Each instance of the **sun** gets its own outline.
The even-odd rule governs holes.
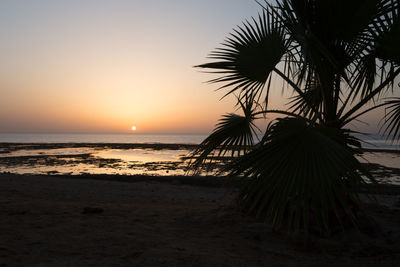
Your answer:
[[[136,131],[137,127],[136,129],[136,126],[132,126],[131,129],[132,131]]]

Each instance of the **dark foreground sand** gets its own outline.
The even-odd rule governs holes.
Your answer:
[[[369,214],[375,217],[379,228],[370,231],[369,235],[353,231],[338,234],[330,239],[315,238],[306,249],[300,242],[290,238],[284,233],[275,233],[263,224],[243,215],[237,210],[234,202],[235,190],[219,186],[184,185],[177,180],[167,182],[138,180],[132,183],[103,180],[60,178],[41,176],[27,176],[2,174],[0,178],[0,266],[186,266],[387,266],[400,266],[400,210],[393,205],[397,200],[395,195],[385,197],[387,206],[369,205]],[[105,212],[92,214],[82,214],[85,207],[102,208]]]

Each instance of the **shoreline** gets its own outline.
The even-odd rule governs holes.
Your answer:
[[[119,174],[117,178],[121,179],[121,175],[153,175],[164,176],[169,175],[173,176],[178,175],[185,176],[187,162],[196,157],[189,153],[199,145],[189,144],[137,143],[133,144],[119,143],[0,143],[0,172],[9,173],[25,174],[87,175],[108,175]],[[387,149],[363,149],[371,156],[378,158],[383,156],[384,161],[367,161],[363,163],[381,183],[391,183],[400,185],[400,168],[396,168],[392,157],[398,157],[400,151]],[[210,171],[212,173],[217,173],[219,169],[226,161],[232,158],[228,156],[220,157],[214,157],[216,163]],[[165,158],[161,157],[151,158],[151,153],[174,153]],[[112,152],[106,156],[97,156],[103,150]],[[373,156],[373,153],[385,153],[385,155],[379,154]],[[389,166],[385,165],[385,160],[389,161]],[[119,151],[123,154],[111,154]],[[126,156],[131,158],[123,158]]]
[[[4,142],[0,144],[0,149],[11,149],[10,151],[25,149],[31,150],[40,149],[47,149],[70,148],[89,148],[112,149],[139,149],[170,150],[190,150],[194,149],[199,145],[195,144],[186,144],[152,143],[131,143],[133,144],[125,143],[10,143]]]
[[[200,145],[198,144],[172,143],[87,143],[83,142],[59,143],[30,143],[4,142],[0,142],[0,149],[13,148],[20,150],[21,149],[46,149],[69,148],[78,148],[82,147],[89,148],[117,149],[139,149],[170,150],[192,150],[198,147]],[[400,154],[400,149],[376,148],[362,148],[361,150],[364,152],[376,152],[391,153]]]

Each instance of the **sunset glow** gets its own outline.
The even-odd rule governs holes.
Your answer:
[[[238,21],[257,13],[259,9],[256,3],[237,0],[209,1],[163,1],[159,0],[141,1],[94,1],[90,0],[42,1],[34,4],[29,0],[14,1],[6,0],[0,3],[0,31],[2,35],[2,59],[0,63],[0,132],[126,132],[133,131],[125,126],[132,120],[141,125],[138,133],[190,133],[211,131],[221,114],[232,108],[234,98],[218,101],[223,94],[213,94],[214,88],[203,83],[210,78],[192,67],[203,62],[208,53]]]
[[[2,34],[0,72],[0,132],[132,132],[128,126],[133,119],[140,128],[135,131],[141,133],[210,133],[222,114],[235,111],[236,99],[232,96],[219,100],[227,92],[223,90],[214,92],[219,86],[205,83],[214,76],[202,73],[192,66],[205,62],[208,54],[239,22],[257,14],[261,10],[255,1],[230,0],[212,1],[151,0],[147,1],[90,1],[41,1],[34,4],[29,0],[14,1],[6,0],[0,2],[0,30]],[[281,85],[280,81],[270,93],[277,96],[270,104],[270,108],[282,106]]]

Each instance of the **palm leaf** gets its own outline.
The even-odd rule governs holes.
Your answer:
[[[400,66],[400,53],[398,48],[400,47],[400,5],[398,1],[390,1],[394,3],[390,6],[389,13],[383,16],[378,18],[371,29],[370,28],[371,33],[374,37],[374,41],[375,41],[373,49],[374,49],[378,58],[385,62],[389,62],[397,66]]]
[[[191,154],[191,157],[195,159],[190,164],[190,168],[198,172],[202,166],[206,165],[211,168],[214,156],[221,157],[230,152],[232,157],[244,153],[250,149],[254,142],[253,136],[256,135],[257,126],[253,122],[256,118],[254,104],[254,96],[246,96],[246,102],[242,102],[239,98],[239,103],[242,109],[244,115],[240,115],[231,113],[224,115],[219,121],[215,129]]]
[[[322,102],[321,88],[319,88],[319,85],[315,84],[310,85],[309,87],[305,89],[305,91],[303,95],[295,95],[289,103],[290,105],[289,109],[293,111],[292,112],[300,114],[304,116],[305,117],[312,117],[313,113],[313,110],[318,110]]]
[[[223,47],[216,50],[208,57],[217,61],[196,66],[197,67],[216,70],[215,73],[224,74],[221,77],[211,80],[212,83],[216,82],[225,84],[220,88],[233,87],[227,94],[234,93],[237,89],[241,93],[246,92],[250,92],[255,95],[260,94],[271,73],[275,67],[280,61],[286,50],[288,45],[285,39],[283,30],[279,22],[275,16],[269,12],[264,12],[258,18],[258,22],[254,18],[252,23],[248,22],[244,23],[242,27],[239,26],[229,38],[223,43]]]
[[[251,179],[247,186],[242,189],[239,199],[246,211],[263,219],[275,228],[279,229],[285,226],[289,232],[309,231],[314,230],[325,233],[334,227],[347,221],[352,223],[356,223],[356,215],[354,209],[359,207],[360,203],[356,190],[358,186],[364,182],[361,173],[373,179],[354,156],[355,151],[347,145],[347,133],[340,130],[313,125],[302,119],[296,118],[280,119],[267,130],[265,138],[252,151],[232,162],[227,168],[232,176],[242,175]]]
[[[377,9],[369,24],[360,35],[353,45],[358,47],[354,51],[356,59],[353,63],[353,69],[351,72],[353,91],[352,89],[353,100],[355,100],[358,94],[363,98],[372,92],[374,87],[378,81],[375,77],[380,73],[381,79],[381,83],[387,76],[393,72],[393,68],[400,65],[400,53],[398,48],[400,45],[400,32],[399,5],[398,1],[388,0],[381,0],[377,5]]]
[[[386,109],[387,113],[385,114],[384,121],[384,125],[386,125],[386,127],[383,133],[389,136],[394,140],[396,140],[400,141],[400,98],[393,98],[385,103],[389,106]]]

